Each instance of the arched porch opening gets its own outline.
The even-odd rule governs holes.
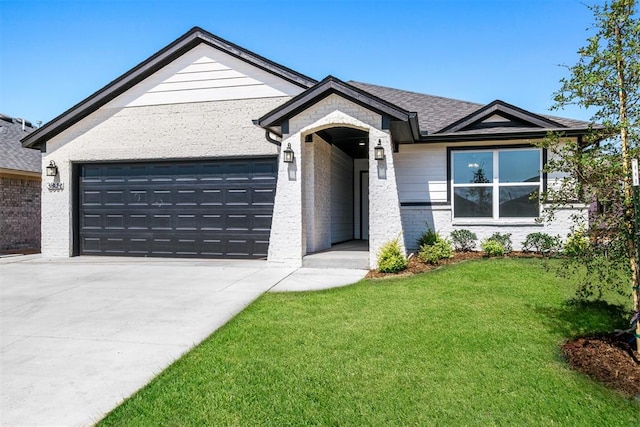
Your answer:
[[[314,130],[303,135],[303,150],[305,154],[305,177],[303,190],[304,216],[307,255],[330,250],[350,252],[360,252],[368,256],[362,256],[364,269],[368,262],[369,216],[369,131],[341,124]],[[346,254],[336,254],[340,257]]]

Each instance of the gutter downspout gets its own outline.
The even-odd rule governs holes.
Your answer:
[[[281,147],[281,141],[280,141],[270,136],[273,132],[268,129],[265,128],[265,139],[269,142],[279,147]],[[259,126],[259,120],[255,119],[251,121],[254,125]]]
[[[279,141],[271,137],[271,131],[267,130],[265,130],[265,137],[267,141],[279,147],[281,147],[281,141]]]

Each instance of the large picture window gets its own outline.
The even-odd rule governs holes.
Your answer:
[[[534,218],[539,216],[539,195],[541,188],[541,150],[533,148],[515,149],[465,150],[452,151],[451,169],[454,218]]]

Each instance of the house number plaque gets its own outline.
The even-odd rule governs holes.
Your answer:
[[[64,186],[62,182],[50,182],[46,184],[49,191],[62,191],[64,188]]]

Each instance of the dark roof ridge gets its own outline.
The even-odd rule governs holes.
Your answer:
[[[35,129],[36,127],[28,120],[21,117],[14,117],[1,113],[0,114],[0,120],[1,120],[8,123],[17,123],[21,125],[24,123],[25,128],[30,128]]]

